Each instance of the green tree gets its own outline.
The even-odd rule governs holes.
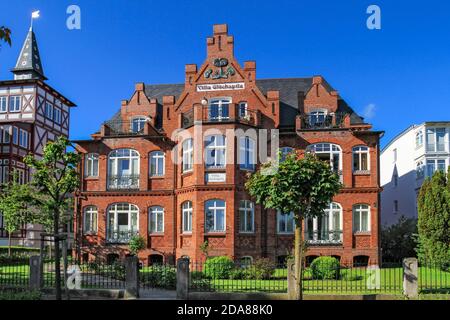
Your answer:
[[[450,180],[450,166],[447,174],[439,170],[435,172],[431,179],[428,178],[423,184],[420,190],[418,198],[418,256],[421,262],[425,262],[435,264],[444,268],[448,268],[450,264]]]
[[[10,45],[11,47],[11,30],[8,28],[4,26],[0,26],[0,42],[4,42]],[[1,45],[0,43],[0,47],[1,49]]]
[[[0,201],[0,211],[2,214],[5,228],[8,233],[8,255],[11,256],[11,246],[12,234],[19,229],[26,223],[31,222],[31,213],[28,207],[31,201],[33,193],[33,190],[29,184],[19,184],[17,177],[14,175],[10,182],[6,183],[1,186]]]
[[[402,215],[398,220],[396,224],[382,227],[381,232],[381,244],[383,260],[390,261],[399,261],[406,257],[412,257],[416,256],[417,236],[417,219],[413,218],[408,218]]]
[[[73,152],[66,152],[67,148],[72,146],[70,142],[65,137],[61,136],[55,142],[49,143],[44,147],[42,159],[37,159],[30,155],[26,156],[24,160],[27,166],[33,169],[32,179],[31,183],[40,192],[35,196],[35,201],[38,207],[42,209],[44,220],[53,222],[53,233],[55,244],[55,275],[56,297],[59,301],[61,298],[61,289],[60,264],[61,254],[59,246],[61,236],[59,233],[61,228],[66,221],[64,220],[67,216],[67,212],[71,204],[71,200],[67,197],[79,188],[79,176],[77,169],[80,159],[80,155]],[[46,213],[50,216],[45,217]]]
[[[341,186],[338,175],[332,171],[329,164],[318,159],[314,155],[306,154],[304,158],[299,158],[296,153],[292,153],[279,163],[277,168],[275,162],[269,162],[263,165],[260,170],[251,175],[245,186],[251,196],[255,198],[256,202],[263,205],[265,208],[277,210],[284,214],[294,212],[295,226],[295,231],[294,254],[295,265],[296,299],[302,299],[302,283],[304,246],[302,234],[302,224],[304,219],[310,217],[319,217],[323,215],[326,208],[332,199],[338,192]],[[277,157],[281,159],[281,154]]]

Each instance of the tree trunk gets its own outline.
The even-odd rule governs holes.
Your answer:
[[[60,259],[61,257],[59,245],[59,215],[56,209],[54,212],[54,225],[53,227],[55,251],[54,258],[55,256],[55,284],[56,296],[56,300],[61,300],[61,286]]]
[[[303,290],[302,286],[303,268],[303,250],[302,245],[303,247],[302,224],[302,218],[300,217],[296,220],[295,233],[294,257],[295,258],[294,263],[296,289],[295,296],[296,300],[303,300]]]

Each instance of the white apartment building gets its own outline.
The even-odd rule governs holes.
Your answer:
[[[398,135],[383,148],[380,159],[380,177],[383,190],[381,194],[381,221],[382,225],[389,225],[395,223],[401,215],[417,218],[417,196],[424,179],[433,175],[436,170],[446,170],[450,164],[450,121],[443,121],[441,122],[428,122],[418,125],[412,125]]]

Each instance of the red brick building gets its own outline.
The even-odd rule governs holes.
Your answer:
[[[91,140],[76,141],[78,151],[84,155],[80,169],[82,188],[78,197],[75,229],[80,252],[85,260],[99,255],[111,258],[128,254],[127,242],[132,235],[138,233],[146,239],[146,249],[138,254],[143,263],[172,262],[185,255],[196,261],[205,258],[199,247],[208,240],[211,256],[228,255],[236,259],[267,257],[280,262],[292,251],[294,226],[292,216],[265,209],[254,204],[244,188],[247,173],[254,170],[260,162],[258,147],[268,146],[275,150],[277,131],[282,152],[313,152],[329,163],[341,177],[344,187],[330,205],[325,218],[308,220],[304,225],[306,239],[309,243],[308,256],[332,255],[340,258],[342,263],[361,262],[379,263],[379,132],[372,131],[370,124],[365,123],[321,76],[286,79],[256,79],[256,62],[247,60],[242,67],[233,55],[234,38],[228,34],[226,25],[215,25],[213,36],[207,39],[207,56],[203,65],[185,65],[185,84],[159,85],[136,84],[135,91],[129,100],[122,101],[120,110],[93,135]],[[272,134],[265,140],[259,129],[268,129]],[[235,137],[235,131],[240,129],[242,134]]]

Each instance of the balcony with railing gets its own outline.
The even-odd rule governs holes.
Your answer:
[[[219,109],[211,108],[211,106],[196,105],[190,110],[181,114],[181,125],[183,128],[187,128],[197,123],[237,123],[246,124],[252,126],[259,126],[261,119],[261,113],[257,110],[252,110],[246,109],[240,111],[238,105],[230,104],[229,106]]]
[[[143,136],[148,135],[157,134],[154,128],[154,124],[151,118],[139,118],[141,119],[127,120],[113,120],[107,121],[102,124],[101,129],[100,136],[107,137],[134,136]]]
[[[350,114],[346,112],[337,112],[324,115],[310,114],[304,114],[298,115],[296,119],[297,123],[296,124],[297,130],[315,130],[336,129],[348,127],[350,126]]]
[[[305,239],[308,244],[313,245],[338,245],[342,244],[342,234],[343,234],[342,230],[326,231],[321,231],[315,230],[313,231],[307,231],[305,235]]]
[[[125,231],[113,230],[108,230],[107,233],[107,240],[106,238],[107,243],[114,244],[112,243],[123,244],[128,243],[132,237],[138,234],[138,231],[129,230]]]
[[[138,190],[139,188],[139,183],[140,178],[138,174],[134,174],[132,175],[110,175],[108,178],[108,190]]]

